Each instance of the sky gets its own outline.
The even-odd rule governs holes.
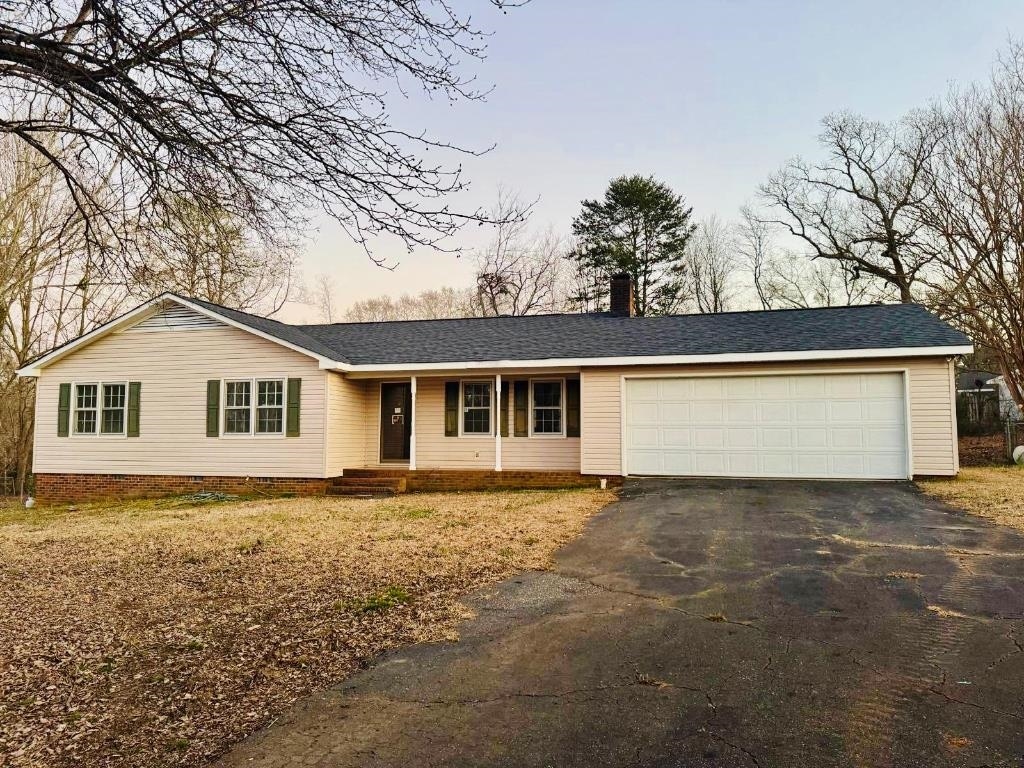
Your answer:
[[[538,0],[500,14],[484,0],[458,0],[480,26],[492,32],[485,62],[467,62],[465,71],[493,89],[484,102],[431,103],[415,96],[395,98],[390,104],[395,124],[472,148],[496,147],[481,157],[461,160],[470,189],[454,201],[466,208],[491,207],[501,186],[535,202],[530,226],[567,234],[582,199],[600,198],[609,180],[622,174],[652,174],[685,197],[697,219],[714,214],[731,221],[769,174],[796,154],[814,158],[820,119],[832,111],[849,110],[877,120],[891,120],[942,95],[951,85],[985,78],[998,51],[1013,37],[1024,37],[1024,3],[1017,1],[869,0]],[[342,308],[361,298],[472,284],[472,250],[483,245],[488,233],[472,226],[449,244],[466,249],[463,257],[423,249],[410,254],[393,241],[372,244],[392,268],[380,269],[329,220],[314,219],[303,253],[303,271],[307,281],[324,272],[333,278],[335,303]],[[307,308],[292,308],[290,319],[314,319]]]

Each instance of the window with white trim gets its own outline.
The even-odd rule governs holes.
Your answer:
[[[531,384],[532,410],[532,432],[536,435],[562,435],[564,426],[564,380],[533,380]]]
[[[491,435],[492,406],[492,381],[464,381],[462,385],[462,435]]]
[[[125,433],[127,402],[127,385],[122,383],[102,384],[101,434],[109,434],[120,435]]]
[[[74,430],[75,434],[96,434],[98,417],[98,384],[77,384],[75,388],[75,401]]]
[[[262,380],[257,382],[256,429],[257,434],[281,434],[284,429],[284,391],[285,385],[283,380]]]
[[[222,434],[227,435],[283,435],[285,428],[285,378],[263,379],[225,380],[223,384],[223,419]]]
[[[251,428],[252,382],[248,380],[225,381],[224,420],[223,430],[224,434],[251,434]]]

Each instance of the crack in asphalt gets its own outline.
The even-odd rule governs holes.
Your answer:
[[[649,688],[655,690],[675,689],[699,694],[704,696],[713,714],[718,711],[711,697],[704,689],[648,678],[639,674],[635,680],[623,683],[592,686],[553,692],[537,692],[517,691],[484,698],[473,697],[469,698],[448,698],[422,699],[397,697],[378,692],[370,694],[393,702],[429,706],[473,706],[501,702],[520,698],[531,699],[557,699],[616,691],[634,688]]]
[[[977,703],[951,696],[943,691],[933,686],[926,689],[931,693],[944,699],[948,702],[971,707],[986,712],[1018,720],[1024,720],[1021,715],[985,706]]]

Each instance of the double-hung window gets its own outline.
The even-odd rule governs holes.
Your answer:
[[[229,380],[224,383],[223,435],[280,435],[284,434],[285,418],[285,381],[281,379]]]
[[[256,433],[261,434],[282,434],[284,426],[284,381],[280,380],[257,381]]]
[[[126,385],[122,383],[115,384],[102,384],[101,433],[119,435],[125,433],[127,399],[126,392]]]
[[[248,380],[225,382],[224,434],[251,434],[251,426],[252,382]]]
[[[75,434],[96,434],[98,418],[98,384],[78,384],[75,388],[75,401],[74,430]]]
[[[467,381],[462,383],[462,435],[491,435],[492,401],[492,383],[488,381]]]
[[[554,435],[559,436],[563,434],[563,381],[559,380],[552,381],[532,381],[532,431],[534,435]]]

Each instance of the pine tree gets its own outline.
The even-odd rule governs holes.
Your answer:
[[[692,208],[685,206],[682,196],[675,194],[669,186],[650,177],[631,175],[611,180],[602,200],[583,200],[581,213],[574,219],[572,228],[577,245],[566,257],[572,260],[578,273],[593,276],[589,282],[582,285],[573,300],[578,306],[589,306],[606,295],[604,288],[609,275],[625,271],[633,277],[635,308],[638,315],[663,315],[677,312],[686,299],[685,260],[687,245],[696,227],[691,223]]]

